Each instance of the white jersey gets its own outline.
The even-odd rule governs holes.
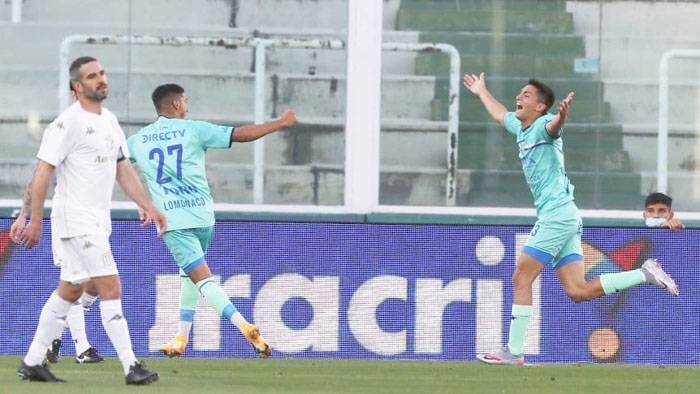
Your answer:
[[[53,198],[52,219],[52,230],[59,238],[65,238],[111,230],[110,205],[116,174],[116,162],[121,156],[128,157],[128,150],[125,137],[116,117],[112,112],[103,107],[100,115],[84,110],[77,101],[62,113],[45,129],[37,158],[56,167],[57,182]]]

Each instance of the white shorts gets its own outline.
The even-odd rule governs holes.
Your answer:
[[[90,234],[67,238],[61,238],[56,236],[52,236],[52,248],[54,264],[61,268],[60,277],[61,280],[75,284],[80,284],[94,277],[114,275],[118,275],[116,264],[112,255],[111,248],[109,242],[109,235],[105,232]]]

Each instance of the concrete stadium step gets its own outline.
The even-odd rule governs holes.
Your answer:
[[[606,81],[606,91],[605,96],[606,100],[616,103],[612,111],[612,119],[621,123],[641,123],[658,124],[659,102],[658,98],[659,92],[658,81],[650,81]],[[669,121],[675,124],[683,124],[692,125],[698,123],[698,108],[700,108],[700,81],[697,77],[692,80],[680,81],[672,83],[669,88],[669,94],[668,111]]]
[[[289,167],[271,166],[266,169],[266,203],[275,204],[287,203],[300,204],[342,204],[343,186],[343,172],[339,166],[293,166]],[[416,205],[444,205],[444,191],[445,173],[441,168],[419,167],[408,169],[401,166],[386,166],[382,171],[380,178],[380,200],[381,204]],[[485,190],[479,187],[479,177],[485,174],[470,170],[461,170],[457,172],[458,188],[458,204],[464,206],[495,206],[532,207],[532,199],[521,171],[514,171],[505,177],[499,177],[499,181],[507,181],[508,190]],[[232,163],[210,163],[208,167],[209,179],[216,201],[223,203],[252,203],[252,166]],[[577,204],[582,208],[637,209],[645,194],[653,190],[623,190],[616,184],[612,189],[608,185],[605,193],[591,194],[590,184],[576,174],[570,174],[576,187],[575,193]],[[34,168],[34,159],[10,160],[0,158],[0,196],[4,198],[19,199]],[[674,196],[685,196],[674,200],[676,210],[692,210],[700,201],[694,191],[700,188],[700,174],[686,171],[669,174],[669,191]],[[119,187],[115,187],[114,201],[124,201],[126,197]],[[618,178],[600,173],[599,178],[607,176],[608,180],[600,183],[619,182]],[[654,183],[653,174],[650,174],[650,183]],[[589,179],[595,178],[595,174],[588,174]]]
[[[503,10],[495,9],[473,11],[469,9],[454,10],[439,8],[414,8],[402,6],[399,10],[397,18],[397,30],[443,31],[461,31],[484,32],[492,31],[496,23],[501,31],[512,33],[573,33],[573,15],[557,9],[548,12],[541,10],[528,10],[526,5],[518,9]]]
[[[601,57],[601,68],[603,80],[621,80],[634,81],[639,80],[658,81],[659,64],[663,54],[673,48],[700,49],[700,41],[698,33],[689,32],[684,36],[666,36],[656,37],[649,35],[638,36],[616,35],[602,37],[603,52],[611,55]],[[671,82],[678,80],[697,79],[699,61],[695,59],[677,59],[670,61],[669,78]],[[623,59],[634,59],[635,67],[631,67]],[[696,14],[700,17],[700,4],[696,4],[697,10]]]
[[[574,70],[574,56],[560,56],[554,53],[547,56],[530,55],[492,54],[462,54],[461,59],[461,69],[476,74],[482,72],[492,76],[531,78],[546,79],[551,78],[590,79],[590,75],[577,73]],[[428,74],[439,73],[444,74],[449,72],[449,59],[444,56],[438,56],[431,54],[418,54],[416,61],[416,70],[418,74]]]
[[[340,119],[300,117],[300,123],[293,128],[277,132],[265,137],[265,165],[344,165],[345,151],[344,121]],[[429,167],[446,168],[447,144],[446,122],[430,122],[418,119],[384,119],[380,136],[380,166]],[[9,141],[0,147],[1,157],[7,159],[26,159],[35,157],[45,127],[50,118],[46,118],[42,123],[36,122],[30,126],[26,122],[0,123],[0,140]],[[223,163],[252,164],[254,159],[254,143],[235,143],[230,150],[210,149],[207,155],[208,163]],[[191,116],[195,119],[205,119],[216,123],[237,125],[253,123],[251,118],[228,119]],[[122,122],[122,126],[127,136],[134,134],[151,119],[136,122],[132,121]]]
[[[70,58],[88,54],[99,59],[107,67],[125,67],[129,65],[133,68],[159,67],[170,69],[210,70],[216,72],[236,70],[249,71],[253,69],[254,60],[253,49],[240,47],[224,47],[215,42],[209,47],[188,47],[125,45],[85,45],[75,44],[71,49]],[[95,26],[61,25],[44,22],[29,22],[18,24],[0,22],[0,63],[5,67],[44,67],[57,65],[59,47],[63,38],[73,34],[108,35],[129,33],[126,29]],[[269,48],[266,54],[268,71],[307,74],[346,73],[346,50],[325,50]],[[245,29],[213,28],[196,30],[180,28],[154,28],[132,29],[131,34],[164,37],[182,36],[193,37],[248,37],[255,33]],[[269,38],[292,39],[335,39],[346,40],[346,35],[336,30],[306,29],[269,29],[255,32],[258,36]],[[382,59],[383,72],[391,74],[415,74],[415,53],[397,52],[384,52]],[[384,33],[384,42],[418,43],[418,32],[396,32],[388,31]],[[31,49],[27,48],[27,43],[31,43]]]
[[[439,42],[451,44],[457,48],[462,55],[482,55],[494,52],[512,55],[547,56],[554,54],[564,57],[585,57],[585,39],[581,36],[570,34],[512,34],[497,32],[427,32],[423,31],[419,33],[421,42]]]
[[[87,22],[97,24],[131,26],[229,26],[232,2],[220,0],[172,0],[128,1],[74,0],[52,0],[50,1],[23,1],[23,19],[29,21],[47,21],[79,25]],[[239,0],[240,6],[235,19],[239,27],[259,28],[270,27],[291,27],[306,26],[313,22],[314,27],[339,29],[347,26],[347,0],[279,0],[273,1]]]
[[[611,108],[610,103],[596,100],[575,100],[572,105],[570,111],[569,121],[579,123],[604,122],[609,121]],[[467,93],[463,100],[460,100],[460,118],[466,121],[489,121],[491,118],[479,99]],[[447,99],[437,98],[432,101],[432,120],[447,120],[448,116],[449,104]],[[554,113],[558,112],[557,102],[556,101],[550,111]],[[506,102],[507,108],[510,103]]]
[[[630,209],[630,200],[637,206],[637,202],[642,200],[640,175],[627,172],[566,172],[575,186],[574,193],[577,205],[581,208],[594,209],[598,208],[615,209]],[[526,184],[522,171],[507,171],[479,170],[471,172],[469,193],[461,196],[465,199],[460,200],[459,205],[503,206],[524,207],[532,206],[532,196]]]
[[[565,143],[566,171],[631,171],[629,153],[625,151],[601,148],[597,149],[583,149]],[[517,170],[522,168],[515,145],[511,144],[508,148],[504,147],[492,147],[486,148],[478,145],[463,146],[459,151],[460,167],[474,169],[511,170]]]
[[[623,149],[623,134],[620,125],[580,124],[573,123],[566,125],[564,133],[564,144],[567,171],[631,171],[631,166],[630,154]],[[518,152],[514,137],[506,133],[502,127],[492,122],[461,122],[459,141],[459,168],[506,170],[520,170],[521,166],[518,156]]]
[[[574,146],[587,149],[593,149],[599,146],[604,146],[610,149],[623,149],[623,132],[622,127],[618,124],[586,123],[567,123],[564,128],[564,138],[565,146]],[[464,121],[460,123],[460,145],[465,144],[487,146],[495,144],[516,147],[515,142],[515,137],[505,132],[504,128],[492,121],[484,122],[472,122]]]
[[[254,108],[254,76],[249,73],[229,73],[195,72],[188,70],[132,70],[129,75],[123,69],[113,68],[107,72],[111,87],[110,97],[105,105],[123,118],[126,113],[143,114],[153,113],[150,93],[158,84],[174,82],[181,84],[186,90],[193,113],[218,113],[230,115],[252,113]],[[278,113],[289,107],[306,116],[345,117],[345,76],[288,74],[273,74],[267,80],[267,113]],[[0,97],[0,117],[52,112],[58,108],[56,100],[37,100],[37,97],[56,97],[53,92],[57,91],[58,71],[54,69],[27,70],[0,69],[0,91],[15,91],[17,95]],[[384,117],[394,118],[407,117],[429,119],[434,89],[434,78],[419,76],[385,76],[382,83],[382,113]]]
[[[700,190],[700,172],[694,170],[692,171],[672,171],[668,173],[668,194],[673,197],[673,205],[674,211],[695,211],[700,204],[700,194],[696,191]],[[643,194],[647,195],[656,191],[657,179],[656,172],[642,172]]]
[[[461,0],[457,1],[447,0],[401,0],[401,7],[416,9],[439,9],[447,11],[453,11],[474,10],[485,11],[497,9],[500,10],[514,10],[518,11],[523,9],[549,12],[554,11],[566,11],[566,1],[562,0],[518,0],[512,1],[476,0]]]
[[[555,94],[557,100],[563,98],[571,91],[576,92],[575,103],[581,100],[598,100],[603,98],[604,90],[604,84],[598,81],[594,81],[589,78],[585,79],[575,78],[577,79],[547,77],[541,80],[552,88]],[[494,96],[503,102],[507,106],[515,103],[515,97],[530,78],[514,77],[492,76],[486,75],[487,86]],[[448,95],[449,85],[447,79],[443,77],[436,77],[436,89],[435,98],[441,98]],[[470,100],[476,98],[470,93],[461,88],[462,97],[468,97]]]
[[[343,205],[344,173],[342,166],[318,165],[306,165],[304,166],[269,166],[265,167],[264,203],[271,204]],[[383,169],[380,176],[380,199],[383,204],[445,205],[444,186],[446,171],[442,169],[424,168],[405,169],[399,167]],[[207,163],[208,179],[215,202],[222,203],[253,203],[253,166],[233,163],[211,163]],[[12,160],[0,159],[0,196],[4,198],[19,199],[22,195],[35,164],[33,159]],[[119,187],[115,187],[114,201],[124,201],[128,198]],[[459,176],[464,182],[465,172]]]
[[[33,157],[29,158],[16,159],[6,158],[3,155],[0,159],[0,198],[9,199],[21,199],[36,165],[36,161]],[[55,183],[55,177],[52,177],[49,196],[53,195],[53,186]]]

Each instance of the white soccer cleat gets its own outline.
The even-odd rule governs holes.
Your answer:
[[[668,274],[664,272],[661,266],[656,259],[648,259],[642,264],[641,269],[646,278],[648,283],[664,288],[672,294],[678,297],[679,293],[679,290],[675,282]]]
[[[241,327],[241,331],[243,335],[257,353],[259,357],[264,358],[268,358],[271,354],[271,348],[268,343],[264,340],[260,334],[259,329],[255,325],[248,323],[244,323]]]
[[[477,360],[492,365],[514,365],[521,366],[525,364],[523,355],[513,355],[506,346],[500,350],[493,352],[481,353],[477,354]]]

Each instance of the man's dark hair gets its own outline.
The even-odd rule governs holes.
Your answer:
[[[175,96],[184,94],[184,89],[180,85],[174,84],[166,84],[158,86],[153,92],[152,95],[152,100],[157,112],[160,113],[164,105],[168,103],[168,100],[172,99],[174,95]]]
[[[539,100],[547,106],[543,114],[547,113],[553,104],[555,99],[555,96],[553,91],[550,87],[536,79],[530,79],[527,84],[535,87],[538,92]]]
[[[667,205],[670,210],[672,207],[672,198],[664,193],[656,192],[649,195],[645,200],[645,208],[653,204],[661,203],[662,204]]]
[[[97,59],[89,56],[83,56],[79,57],[72,62],[69,68],[69,74],[70,78],[69,85],[71,91],[74,91],[74,88],[72,84],[73,81],[79,81],[81,76],[79,70],[82,65],[92,62],[97,61]]]

